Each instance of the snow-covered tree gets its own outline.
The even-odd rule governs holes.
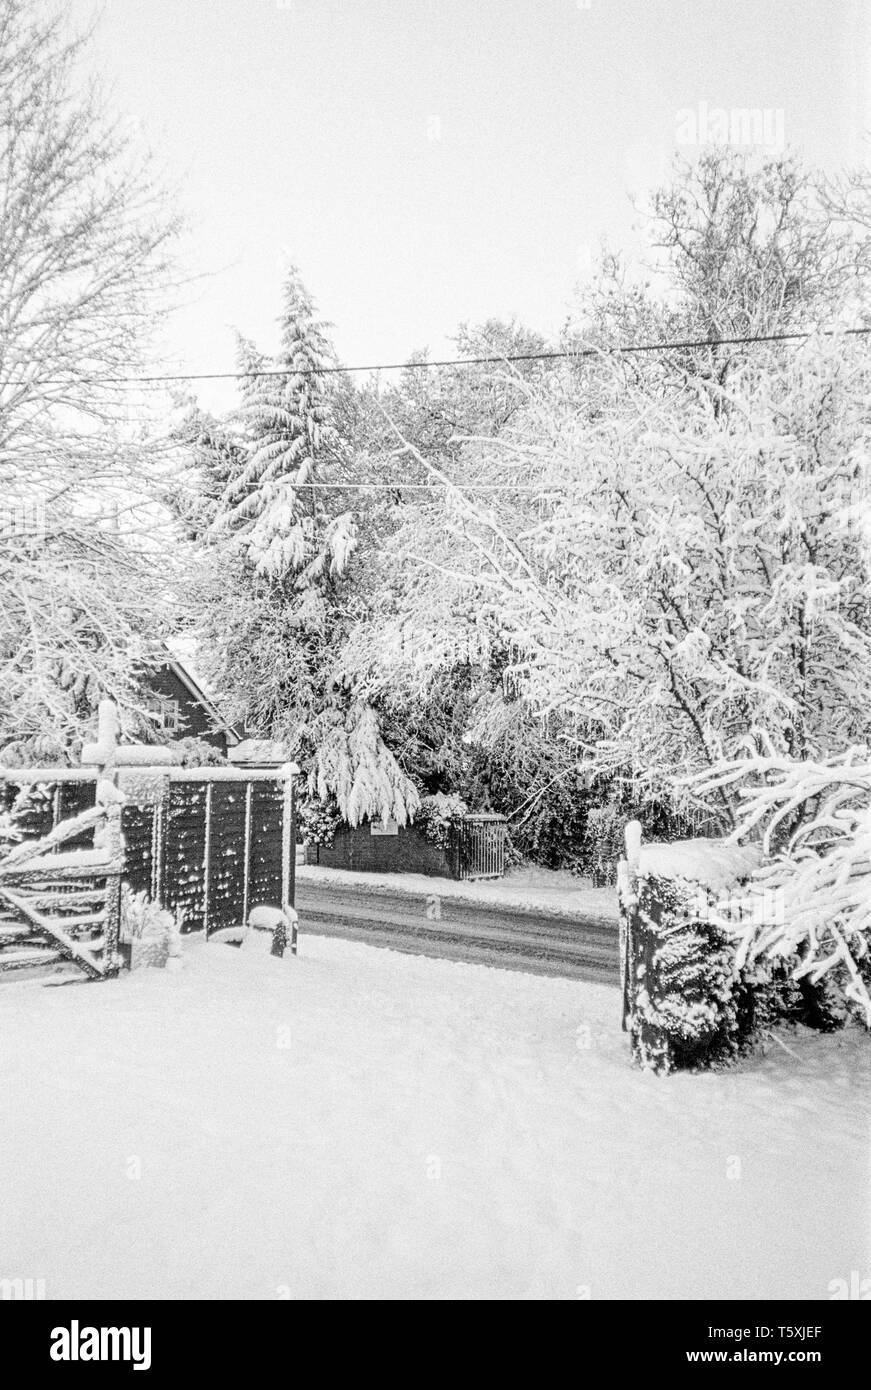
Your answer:
[[[340,374],[323,371],[336,362],[333,350],[297,271],[290,272],[284,295],[279,353],[267,359],[245,340],[240,340],[240,368],[245,374],[242,403],[233,420],[221,423],[192,416],[188,423],[195,504],[185,512],[201,542],[205,580],[194,598],[200,620],[202,663],[227,698],[227,712],[259,735],[284,741],[306,773],[311,797],[336,800],[344,818],[355,825],[364,817],[393,817],[404,822],[417,806],[418,792],[384,741],[375,713],[348,678],[339,657],[355,610],[357,577],[352,573],[357,525],[344,487],[352,460],[335,418],[347,404]],[[222,477],[223,485],[217,498],[214,483]]]
[[[488,359],[470,367],[408,367],[395,382],[381,381],[360,389],[350,468],[355,479],[377,487],[361,492],[357,513],[359,537],[355,615],[339,658],[343,668],[375,704],[389,744],[429,794],[459,793],[474,806],[514,813],[519,844],[550,862],[568,862],[580,841],[585,815],[578,792],[582,780],[567,763],[560,741],[521,701],[504,697],[504,670],[509,660],[498,613],[476,582],[440,584],[432,562],[448,560],[445,512],[453,503],[443,479],[461,476],[471,485],[481,482],[485,501],[501,481],[471,464],[464,438],[490,439],[505,435],[554,366],[552,360],[508,362],[512,356],[542,352],[546,341],[520,324],[491,320],[478,327],[461,325],[454,340],[460,357]]]
[[[867,570],[857,546],[867,482],[867,377],[861,340],[847,338],[764,348],[722,343],[733,335],[860,324],[869,263],[866,190],[856,179],[835,209],[818,182],[788,157],[762,162],[714,149],[685,167],[650,202],[650,237],[658,256],[652,280],[632,281],[610,255],[565,328],[564,346],[601,349],[601,357],[405,372],[396,387],[380,384],[371,411],[365,476],[398,485],[363,514],[378,519],[362,565],[366,595],[342,651],[342,667],[379,711],[392,744],[425,778],[427,790],[456,790],[512,813],[539,853],[553,807],[574,836],[589,840],[583,799],[602,795],[644,821],[646,832],[707,833],[732,825],[738,804],[725,787],[712,806],[697,806],[680,780],[688,770],[711,765],[743,739],[771,735],[787,757],[833,752],[863,734],[867,664]],[[463,353],[531,352],[546,345],[512,326],[488,325],[463,337]],[[699,338],[717,340],[721,347],[618,356],[619,344]]]
[[[241,428],[247,446],[241,467],[230,476],[213,528],[233,531],[257,573],[280,581],[292,576],[297,587],[304,588],[326,573],[342,574],[356,540],[351,512],[334,513],[323,503],[315,487],[334,464],[340,463],[341,441],[330,417],[330,392],[323,369],[335,366],[335,357],[323,324],[315,319],[312,301],[296,269],[291,269],[285,283],[280,351],[267,370],[272,374],[249,377],[240,411]],[[263,372],[264,359],[243,341],[240,354],[240,371]]]
[[[96,93],[78,87],[81,43],[66,37],[63,22],[30,0],[0,0],[0,747],[3,756],[62,756],[83,732],[99,696],[108,693],[130,710],[137,704],[137,661],[157,651],[171,602],[172,566],[162,549],[150,500],[155,458],[132,395],[106,378],[126,377],[144,364],[150,343],[144,328],[159,319],[170,272],[168,258],[177,227],[164,213],[148,168],[102,110]]]
[[[650,399],[620,362],[610,358],[588,366],[582,386],[572,369],[550,379],[507,437],[466,446],[464,483],[484,476],[503,488],[483,497],[458,482],[449,486],[440,529],[407,536],[409,571],[385,659],[369,645],[385,679],[402,680],[409,691],[421,687],[455,644],[498,641],[510,654],[502,682],[546,719],[555,718],[565,745],[596,775],[626,773],[643,781],[652,795],[674,786],[682,774],[736,753],[747,738],[768,737],[779,752],[798,757],[829,753],[866,736],[871,705],[871,595],[859,516],[868,492],[868,371],[863,349],[850,341],[823,340],[737,368],[722,388],[698,378]],[[725,824],[731,824],[735,808],[725,789],[720,800]],[[537,479],[533,503],[511,481]],[[402,626],[416,636],[412,644],[401,641]],[[464,595],[475,615],[462,620]]]
[[[821,315],[829,322],[843,314],[866,315],[865,302],[871,263],[871,238],[862,222],[860,200],[854,197],[849,216],[833,216],[833,190],[789,153],[758,159],[722,145],[704,149],[696,161],[677,159],[672,182],[652,193],[649,209],[649,233],[677,297],[674,306],[680,314],[685,336],[717,340],[745,334],[761,334],[815,326]],[[731,356],[724,351],[716,360],[721,373]]]

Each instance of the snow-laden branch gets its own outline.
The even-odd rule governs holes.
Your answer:
[[[871,756],[864,745],[832,759],[799,762],[779,756],[756,756],[724,762],[708,776],[696,780],[696,790],[702,793],[726,784],[737,789],[741,802],[741,816],[733,838],[760,837],[768,859],[753,879],[757,893],[779,903],[776,915],[765,914],[739,925],[740,961],[764,955],[796,960],[795,977],[808,976],[814,983],[829,975],[838,982],[846,998],[871,1028]]]

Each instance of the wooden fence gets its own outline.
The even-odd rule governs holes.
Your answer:
[[[243,923],[254,905],[292,906],[294,901],[295,833],[294,785],[291,773],[220,767],[188,769],[171,766],[118,768],[117,784],[125,799],[120,811],[122,880],[135,892],[144,891],[149,897],[183,916],[183,931],[210,931]],[[28,840],[45,836],[70,819],[74,823],[66,848],[89,848],[89,827],[75,819],[94,807],[100,772],[91,768],[0,769],[0,810],[9,809],[22,785],[35,791],[34,803],[20,824]]]

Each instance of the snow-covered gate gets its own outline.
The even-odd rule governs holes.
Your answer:
[[[504,815],[492,813],[468,813],[451,826],[450,848],[455,864],[455,876],[460,879],[499,878],[504,874],[507,833],[507,819]]]
[[[290,771],[209,767],[192,769],[160,766],[119,768],[118,785],[125,798],[120,819],[123,842],[123,880],[135,892],[143,891],[169,909],[182,912],[184,932],[240,925],[255,904],[294,905],[295,836],[294,782]],[[23,785],[32,788],[31,805],[19,824],[28,840],[49,834],[62,823],[94,807],[99,773],[91,768],[0,769],[0,809],[9,809]],[[90,846],[87,828],[69,838],[67,848]]]
[[[121,886],[123,865],[119,807],[101,801],[73,817],[53,824],[44,834],[18,840],[6,833],[2,836],[0,856],[0,972],[37,967],[63,960],[72,962],[91,978],[104,978],[117,973]],[[94,841],[82,849],[82,837]]]

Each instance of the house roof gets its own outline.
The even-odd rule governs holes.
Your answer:
[[[225,718],[187,667],[167,649],[167,657],[166,666],[184,686],[205,711],[215,726],[225,733],[229,744],[236,745],[240,740],[240,734]]]

